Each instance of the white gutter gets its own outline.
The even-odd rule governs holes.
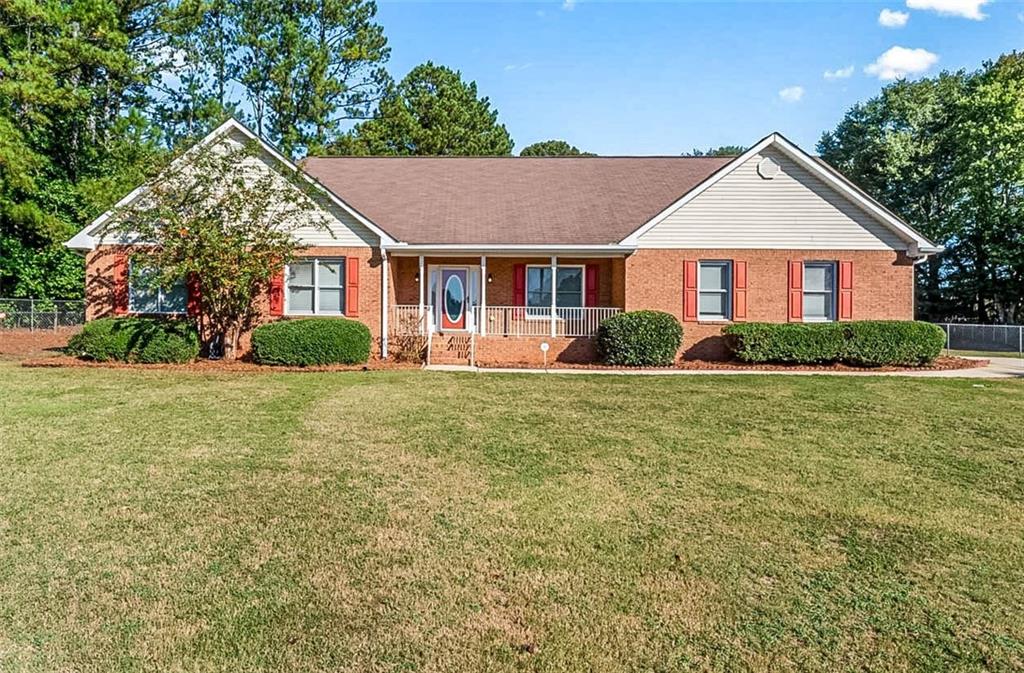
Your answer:
[[[558,254],[565,256],[617,256],[630,254],[637,249],[637,245],[607,244],[596,245],[520,244],[413,244],[399,243],[382,245],[383,249],[393,256],[417,256],[421,254],[467,256],[524,256],[528,255],[547,256]]]

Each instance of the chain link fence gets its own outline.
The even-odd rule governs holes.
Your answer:
[[[85,304],[83,300],[62,300],[40,299],[0,298],[0,330],[58,330],[62,328],[73,327],[85,324]]]
[[[1018,325],[986,325],[974,324],[942,323],[938,325],[945,331],[947,339],[946,350],[959,350],[993,352],[1024,357],[1024,326]]]

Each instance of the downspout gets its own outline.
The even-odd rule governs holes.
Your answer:
[[[388,315],[389,311],[388,306],[388,284],[389,266],[387,252],[382,245],[381,249],[381,316],[381,358],[386,360],[388,356]]]

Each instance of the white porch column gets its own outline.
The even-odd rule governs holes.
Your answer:
[[[555,338],[556,334],[556,305],[557,289],[556,285],[557,277],[557,256],[552,255],[550,260],[552,284],[551,289],[551,299],[550,334],[551,338]]]
[[[420,255],[418,259],[419,292],[418,295],[419,300],[418,315],[418,328],[423,334],[427,331],[424,323],[425,303],[425,287],[426,283],[425,272],[424,256]]]
[[[381,251],[381,353],[382,360],[388,358],[388,319],[389,315],[388,298],[388,283],[389,267],[387,253],[382,246]]]
[[[480,279],[480,322],[479,329],[481,336],[486,336],[487,322],[487,302],[486,298],[487,284],[487,260],[486,256],[480,256],[480,263],[481,268]]]

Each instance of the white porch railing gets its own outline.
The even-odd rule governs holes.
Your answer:
[[[607,307],[557,308],[552,322],[550,308],[494,306],[483,307],[476,306],[473,310],[474,333],[484,336],[509,337],[551,337],[553,328],[555,337],[577,338],[595,336],[602,321],[620,312],[619,308]],[[405,335],[426,334],[432,330],[433,322],[430,318],[431,306],[425,306],[422,320],[419,305],[393,305],[389,321],[389,332],[393,335]]]
[[[429,306],[424,309],[424,319],[421,323],[418,305],[392,305],[389,320],[389,332],[394,335],[407,335],[422,334],[426,332],[425,325],[427,322],[427,311],[429,311]]]
[[[588,337],[595,336],[602,321],[620,312],[619,308],[611,307],[555,308],[555,321],[552,327],[551,312],[548,308],[490,306],[486,307],[475,307],[476,317],[475,322],[481,334],[486,326],[485,336],[523,337],[551,337],[553,328],[555,337]]]

